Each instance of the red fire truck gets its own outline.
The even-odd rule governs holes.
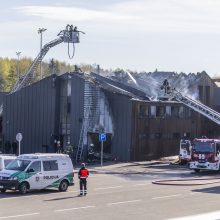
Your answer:
[[[194,139],[192,143],[192,150],[191,161],[189,164],[189,168],[194,170],[197,172],[199,172],[201,170],[219,170],[220,168],[220,139],[208,139],[204,138],[202,139]]]

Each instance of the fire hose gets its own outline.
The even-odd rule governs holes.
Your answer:
[[[220,177],[218,178],[196,178],[180,179],[174,179],[160,180],[152,181],[153,184],[162,185],[169,185],[182,186],[186,186],[201,185],[205,185],[217,183],[220,183]]]

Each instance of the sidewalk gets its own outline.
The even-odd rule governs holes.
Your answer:
[[[150,166],[164,164],[169,164],[173,161],[177,159],[177,156],[172,156],[174,157],[168,157],[162,158],[158,160],[145,161],[129,162],[104,162],[102,168],[100,164],[92,164],[94,165],[87,164],[86,166],[89,170],[91,173],[108,174],[136,174],[147,173],[147,171]],[[80,165],[79,165],[75,167],[74,173],[77,173],[80,168]]]

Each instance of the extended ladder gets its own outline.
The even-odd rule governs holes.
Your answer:
[[[58,35],[60,37],[44,45],[40,52],[34,60],[27,72],[26,72],[24,76],[20,77],[17,81],[10,93],[13,93],[26,86],[30,84],[32,79],[33,79],[34,73],[36,73],[38,65],[43,59],[49,50],[51,48],[63,42],[68,43],[79,43],[79,33],[85,33],[77,30],[77,27],[73,27],[73,25],[68,25],[67,24],[66,29],[62,30]]]
[[[85,141],[87,137],[87,133],[89,125],[90,110],[90,107],[87,107],[85,110],[85,112],[82,126],[80,134],[79,142],[76,155],[76,160],[77,162],[81,161],[83,150],[83,146],[84,148]]]
[[[171,93],[176,100],[191,108],[192,109],[208,118],[219,125],[220,125],[220,113],[214,110],[198,101],[192,99],[187,96],[182,95],[181,93],[175,90]]]

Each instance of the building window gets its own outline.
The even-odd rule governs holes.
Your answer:
[[[171,116],[171,106],[166,106],[166,116]]]
[[[203,86],[198,86],[199,92],[199,99],[202,103],[203,101]]]
[[[208,105],[209,107],[210,103],[210,86],[206,86],[205,89],[205,93],[206,91],[205,95],[206,99],[205,101],[206,105]]]
[[[148,115],[148,107],[145,105],[139,105],[139,116],[142,117],[147,117]]]
[[[190,108],[186,107],[185,110],[185,117],[187,118],[191,118],[192,117],[192,113]]]
[[[140,140],[144,140],[149,138],[149,134],[145,133],[146,134],[139,134],[139,138]]]
[[[156,133],[155,134],[155,139],[161,139],[162,137],[162,133],[158,133],[160,132]]]
[[[165,114],[165,107],[163,106],[157,106],[156,109],[156,117],[163,117]]]
[[[179,117],[179,107],[177,106],[172,106],[171,109],[171,115],[174,117]]]
[[[150,106],[150,116],[152,117],[156,117],[156,106]]]
[[[176,139],[180,139],[180,133],[176,133],[178,132],[174,133],[173,134],[173,138]]]
[[[179,116],[180,118],[184,118],[184,108],[185,107],[181,106],[179,108]]]

